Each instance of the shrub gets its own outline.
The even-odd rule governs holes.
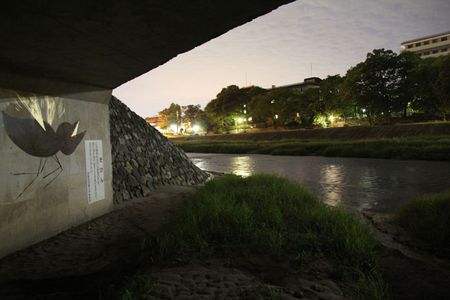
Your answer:
[[[425,242],[434,247],[450,249],[450,191],[443,193],[434,195],[424,196],[415,199],[403,206],[398,212],[395,219],[396,223],[412,234],[415,237]]]

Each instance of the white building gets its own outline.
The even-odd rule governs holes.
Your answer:
[[[450,53],[450,31],[446,32],[423,37],[418,38],[401,43],[401,47],[403,51],[409,51],[417,53],[420,57],[424,58],[433,57],[437,57],[442,55],[446,55]]]

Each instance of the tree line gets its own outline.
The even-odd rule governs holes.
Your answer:
[[[434,119],[446,119],[450,111],[450,56],[423,59],[413,52],[404,52],[397,54],[390,50],[376,49],[367,54],[364,61],[349,69],[343,77],[339,75],[329,76],[323,80],[318,88],[311,88],[301,92],[289,87],[266,89],[256,86],[240,88],[234,85],[223,88],[218,95],[207,104],[203,111],[198,104],[181,107],[173,103],[159,114],[163,127],[175,122],[185,122],[198,124],[207,131],[227,132],[240,126],[277,127],[277,126],[298,127],[327,126],[337,119],[345,121],[365,119],[372,125],[382,123],[389,123],[399,119],[418,121]]]

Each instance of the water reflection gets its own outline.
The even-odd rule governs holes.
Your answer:
[[[234,156],[232,159],[231,163],[232,167],[232,173],[241,176],[246,177],[252,175],[253,171],[251,160],[249,156]]]
[[[325,202],[331,205],[348,207],[358,210],[369,208],[380,211],[391,211],[396,209],[402,204],[421,194],[441,192],[450,188],[450,162],[405,161],[372,159],[344,158],[310,157],[279,156],[261,155],[205,154],[191,153],[187,154],[195,164],[202,169],[219,172],[232,173],[243,176],[247,176],[259,172],[270,173],[287,177],[298,182]]]
[[[333,206],[337,206],[341,203],[342,199],[342,185],[344,181],[344,174],[342,170],[342,165],[324,165],[321,169],[321,175],[324,180],[320,183],[324,186],[324,190],[326,193],[324,200],[324,202],[328,204]]]

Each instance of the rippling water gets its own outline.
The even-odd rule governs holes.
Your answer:
[[[245,176],[261,172],[281,175],[296,181],[330,205],[348,207],[359,210],[370,209],[385,212],[393,211],[403,203],[419,195],[440,192],[450,189],[450,162],[409,161],[374,159],[346,158],[335,158],[308,156],[288,156],[217,154],[210,154],[188,153],[189,158],[199,167],[204,170],[229,173]]]

